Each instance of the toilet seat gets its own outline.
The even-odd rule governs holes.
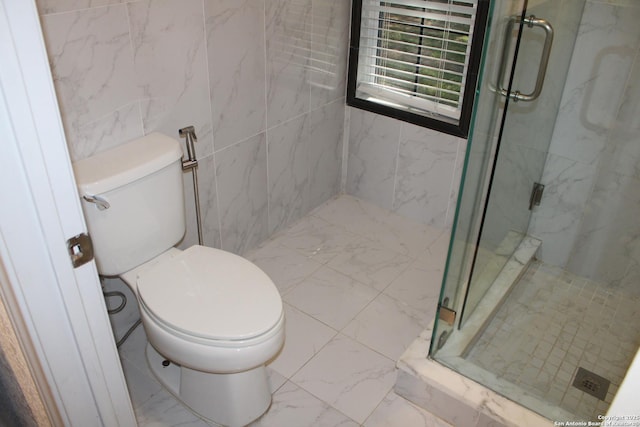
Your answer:
[[[208,346],[213,346],[223,348],[230,348],[237,349],[254,347],[272,339],[281,333],[281,329],[285,322],[284,311],[274,326],[268,331],[260,335],[246,339],[239,339],[227,340],[203,338],[174,328],[156,316],[141,302],[139,306],[141,313],[147,318],[153,322],[156,327],[172,335],[178,339],[196,344]]]
[[[141,306],[163,328],[187,339],[202,342],[213,341],[217,345],[242,345],[257,341],[264,335],[266,339],[278,324],[282,322],[283,312],[281,299],[277,289],[269,277],[253,263],[236,255],[216,249],[196,245],[172,257],[166,257],[139,274],[136,281]]]

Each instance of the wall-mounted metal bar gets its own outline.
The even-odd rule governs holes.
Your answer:
[[[197,171],[198,162],[196,156],[194,144],[197,140],[197,135],[196,137],[194,126],[188,126],[179,130],[179,136],[185,138],[188,158],[182,162],[182,166],[183,170],[191,170],[192,174],[195,203],[198,240],[199,245],[203,245],[203,238],[199,195]]]

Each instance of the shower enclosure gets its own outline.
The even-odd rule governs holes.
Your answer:
[[[621,0],[492,0],[480,84],[438,313],[431,342],[430,357],[552,420],[594,420],[607,409],[640,344],[637,322],[640,302],[640,47],[640,3]]]

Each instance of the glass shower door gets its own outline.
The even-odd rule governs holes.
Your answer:
[[[514,44],[508,36],[502,49],[504,62],[506,56],[512,55],[516,58],[510,87],[505,82],[506,65],[502,63],[497,80],[497,91],[506,99],[505,112],[496,144],[495,161],[489,178],[487,202],[480,223],[481,233],[477,244],[465,300],[460,317],[460,325],[463,326],[503,269],[507,262],[525,238],[532,213],[541,198],[544,186],[540,184],[562,91],[548,87],[547,71],[553,50],[554,28],[544,17],[552,15],[553,2],[538,2],[521,16],[512,16],[506,26],[506,34],[513,34],[516,28],[520,27],[519,37]],[[553,67],[557,68],[561,58],[554,58]]]
[[[577,33],[585,0],[570,0],[559,2],[552,0],[520,1],[492,0],[489,37],[485,44],[481,82],[475,107],[472,134],[468,144],[465,166],[437,317],[434,328],[430,351],[430,357],[474,379],[475,368],[465,359],[487,323],[518,277],[505,277],[505,272],[513,276],[513,260],[522,267],[524,263],[515,253],[525,238],[527,244],[535,240],[527,235],[531,217],[542,194],[541,181]]]
[[[496,144],[505,113],[506,99],[497,88],[497,82],[500,74],[504,77],[502,86],[508,89],[513,72],[515,49],[518,44],[519,28],[513,28],[508,32],[512,17],[522,17],[526,8],[526,0],[494,0],[490,5],[479,78],[470,133],[462,179],[464,184],[459,194],[451,241],[440,298],[438,317],[434,326],[434,338],[431,344],[431,355],[444,343],[460,320],[455,315],[461,312],[480,230],[481,214],[487,193],[487,184],[492,170]],[[507,37],[514,38],[510,41],[511,51],[503,54],[503,49]]]

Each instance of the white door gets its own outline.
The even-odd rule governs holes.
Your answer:
[[[53,422],[71,426],[135,426],[135,419],[110,326],[94,261],[73,269],[66,245],[67,239],[87,231],[79,202],[34,0],[0,0],[0,156],[0,269],[3,273],[0,292],[17,329],[25,351]]]

